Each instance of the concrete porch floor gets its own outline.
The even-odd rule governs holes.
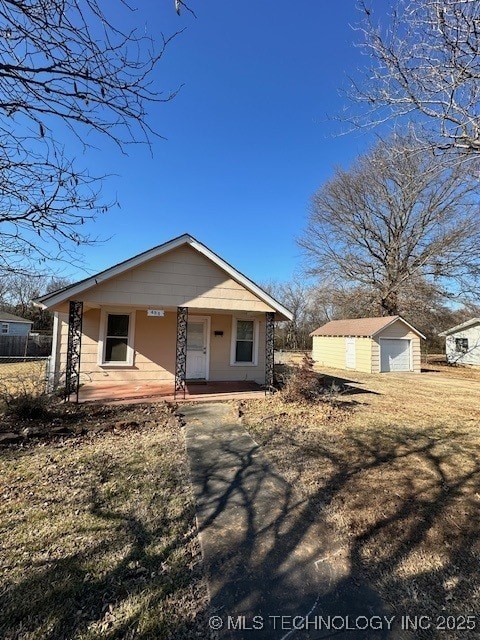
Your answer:
[[[81,386],[79,393],[79,402],[101,402],[116,403],[129,402],[133,403],[162,401],[194,402],[263,397],[265,393],[261,386],[251,381],[233,381],[231,382],[203,382],[187,383],[185,397],[179,392],[175,400],[173,384],[121,383],[111,384],[87,383]]]

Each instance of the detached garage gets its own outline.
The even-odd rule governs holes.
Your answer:
[[[332,321],[327,323],[310,334],[313,339],[312,359],[319,365],[323,366],[371,373],[388,372],[420,372],[421,366],[420,340],[426,338],[419,331],[399,316],[386,316]]]

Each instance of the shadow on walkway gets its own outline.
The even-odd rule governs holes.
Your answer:
[[[197,521],[210,590],[212,613],[219,617],[215,621],[221,638],[249,639],[342,638],[400,638],[389,630],[391,617],[373,589],[352,570],[346,550],[337,534],[310,500],[301,499],[293,487],[275,473],[259,451],[259,447],[229,412],[230,408],[224,404],[181,407],[186,423],[186,438],[192,478],[197,505]]]

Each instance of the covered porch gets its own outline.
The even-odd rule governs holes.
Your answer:
[[[264,397],[265,393],[264,387],[252,381],[230,381],[197,383],[187,381],[185,385],[185,395],[178,396],[175,392],[175,383],[166,383],[158,384],[152,383],[94,384],[88,383],[79,387],[78,401],[82,403],[99,402],[150,402],[163,401],[172,402],[180,400],[187,402],[237,400]]]

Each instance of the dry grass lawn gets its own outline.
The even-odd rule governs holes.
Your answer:
[[[125,408],[99,409],[90,417],[93,427],[101,427],[105,421],[137,419],[140,411],[145,413],[140,427],[93,433],[5,448],[0,451],[1,500],[0,505],[0,637],[4,640],[118,639],[127,640],[207,638],[208,633],[205,621],[207,598],[195,528],[194,505],[187,478],[183,434],[166,409],[159,405],[150,407]]]
[[[46,367],[46,359],[32,359],[20,362],[12,362],[0,361],[0,401],[2,396],[18,393],[32,392],[36,393],[44,391],[45,387]]]
[[[243,407],[245,424],[283,475],[300,490],[313,511],[335,524],[344,538],[354,575],[371,586],[398,615],[456,616],[454,626],[461,626],[462,616],[477,614],[476,631],[455,630],[419,632],[416,637],[463,638],[480,637],[478,606],[480,598],[480,371],[435,367],[428,373],[371,375],[329,370],[328,375],[338,383],[347,382],[351,392],[340,395],[336,405],[325,403],[313,406],[283,403],[280,394],[267,400],[267,404],[251,400]]]

